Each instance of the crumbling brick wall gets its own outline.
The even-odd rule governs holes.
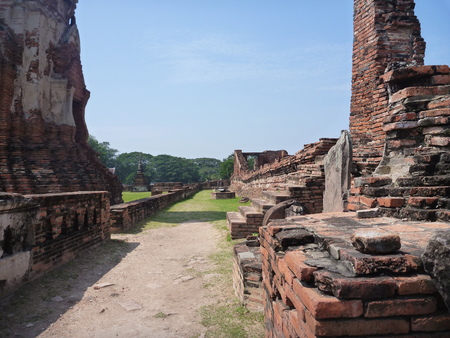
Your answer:
[[[381,223],[374,220],[358,220],[353,212],[336,214],[323,214],[294,217],[290,220],[275,220],[266,227],[260,227],[264,306],[266,337],[346,337],[350,336],[367,337],[448,337],[450,332],[450,315],[430,276],[424,273],[420,258],[434,230],[450,228],[449,224],[394,223],[398,220],[384,219]],[[402,237],[402,250],[391,254],[365,254],[355,250],[350,241],[352,232],[361,229],[377,229],[398,234]]]
[[[117,178],[102,165],[97,155],[87,143],[88,133],[84,117],[86,105],[90,95],[85,85],[80,58],[80,41],[74,15],[77,0],[44,0],[19,2],[2,0],[0,4],[0,147],[0,190],[26,194],[105,190],[109,191],[112,203],[121,203],[121,185]]]
[[[438,220],[450,221],[450,203],[449,199],[450,185],[450,70],[448,66],[422,66],[420,67],[408,67],[388,72],[384,75],[390,93],[389,112],[383,122],[383,129],[386,134],[386,144],[383,159],[373,176],[357,178],[349,199],[349,210],[357,210],[378,207],[381,214],[403,218],[433,221]]]
[[[0,195],[0,296],[7,294],[25,282],[35,278],[72,259],[81,252],[110,239],[110,209],[109,192],[83,192],[31,195],[9,194],[5,193]]]
[[[308,144],[301,150],[292,156],[287,155],[272,163],[264,165],[258,170],[253,171],[247,170],[243,170],[241,166],[238,171],[233,174],[231,182],[230,190],[235,191],[237,195],[253,198],[261,198],[263,191],[286,191],[289,184],[298,186],[295,194],[301,202],[310,205],[310,212],[321,212],[323,205],[324,177],[323,158],[331,147],[336,143],[337,139],[322,138],[319,142]],[[236,157],[243,156],[238,150]]]
[[[350,130],[352,137],[356,170],[361,175],[366,175],[372,172],[381,160],[385,139],[385,132],[383,128],[383,120],[387,117],[388,103],[388,94],[383,81],[381,77],[387,69],[414,65],[421,66],[424,61],[425,43],[420,34],[420,24],[414,13],[414,0],[354,0],[354,34],[352,76],[352,90],[350,124]]]

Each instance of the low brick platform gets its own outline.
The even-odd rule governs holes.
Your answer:
[[[262,290],[261,286],[262,278],[262,270],[261,255],[259,246],[248,246],[245,242],[234,245],[233,276],[233,286],[235,294],[241,304],[254,311],[263,311]]]
[[[214,191],[212,192],[211,193],[211,198],[214,199],[231,199],[235,198],[235,193],[233,192],[226,192]]]
[[[403,222],[392,218],[378,218],[358,219],[355,213],[328,213],[295,217],[285,220],[274,220],[266,227],[260,228],[263,271],[263,291],[265,310],[266,337],[338,337],[342,336],[425,337],[450,337],[450,315],[430,277],[424,272],[420,256],[424,251],[429,239],[436,231],[450,229],[450,223]],[[383,255],[363,254],[354,248],[350,239],[355,230],[377,230],[400,235],[402,248],[392,254]]]

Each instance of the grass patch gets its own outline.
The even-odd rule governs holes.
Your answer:
[[[247,308],[240,306],[237,302],[232,304],[208,306],[201,309],[201,313],[203,325],[209,328],[206,334],[206,337],[235,337],[239,338],[256,337],[262,337],[261,328],[263,320],[263,313],[250,312]]]
[[[125,203],[141,199],[146,198],[151,196],[151,192],[123,192],[122,194],[122,198],[124,202]]]
[[[153,316],[156,318],[160,318],[163,319],[169,316],[163,312],[159,311],[161,312],[159,312]]]
[[[210,196],[211,191],[206,190],[198,193],[192,197],[177,203],[159,212],[152,216],[140,226],[143,230],[177,226],[180,223],[191,221],[209,222],[217,226],[222,229],[226,229],[226,212],[231,211],[237,211],[239,205],[249,205],[247,204],[239,204],[239,198],[220,200],[213,200]]]

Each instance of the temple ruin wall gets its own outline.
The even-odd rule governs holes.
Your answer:
[[[104,242],[110,238],[110,205],[108,192],[73,192],[75,193],[30,195],[10,194],[2,194],[1,198],[0,223],[0,245],[2,249],[0,257],[0,297],[9,293],[25,282],[31,280],[76,257],[80,252]]]

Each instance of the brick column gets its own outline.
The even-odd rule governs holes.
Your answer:
[[[385,139],[385,134],[383,130],[383,121],[387,114],[388,94],[381,78],[387,68],[392,69],[413,65],[423,65],[425,43],[420,34],[420,24],[414,13],[415,4],[413,0],[354,0],[354,35],[352,77],[352,90],[350,124],[350,130],[353,142],[354,156],[358,171],[363,175],[370,174],[376,167],[381,160]]]

